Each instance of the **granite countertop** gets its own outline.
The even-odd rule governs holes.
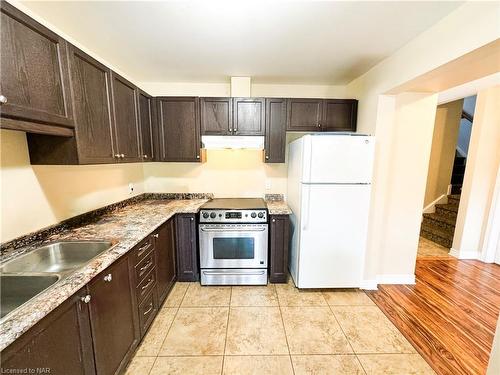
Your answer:
[[[284,199],[284,194],[266,194],[264,198],[268,209],[269,215],[289,215],[293,213],[289,207]]]
[[[199,209],[209,199],[179,199],[173,200],[157,199],[153,197],[135,202],[102,215],[89,223],[52,234],[42,240],[34,241],[29,245],[2,255],[2,263],[29,251],[45,243],[61,240],[90,240],[105,240],[113,242],[115,245],[98,256],[89,263],[55,284],[6,316],[0,323],[0,350],[4,349],[25,332],[89,282],[98,274],[123,255],[128,252],[143,239],[171,217],[178,213],[197,213]]]

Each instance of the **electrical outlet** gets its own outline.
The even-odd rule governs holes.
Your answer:
[[[133,183],[129,183],[128,186],[128,190],[129,194],[133,194],[134,188],[134,187]]]
[[[266,180],[265,183],[265,190],[267,190],[267,191],[271,189],[271,180]]]

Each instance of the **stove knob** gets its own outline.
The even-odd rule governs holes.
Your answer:
[[[209,214],[206,212],[203,213],[203,218],[206,219],[209,217]]]
[[[256,218],[256,213],[254,212],[252,212],[251,215],[252,218]]]
[[[210,216],[213,220],[216,216],[216,213],[212,212],[210,215]]]
[[[259,212],[258,215],[259,218],[263,218],[264,217],[264,213],[263,212]]]

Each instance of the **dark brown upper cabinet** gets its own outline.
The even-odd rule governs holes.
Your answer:
[[[74,124],[68,66],[67,43],[64,39],[32,19],[5,1],[1,1],[1,65],[0,94],[1,116],[5,118],[2,122],[2,127],[11,129],[44,134],[53,134],[71,136]]]
[[[153,140],[153,124],[154,120],[153,103],[153,98],[142,90],[137,90],[138,99],[139,121],[140,134],[141,146],[141,154],[143,161],[153,161],[155,157],[154,153]]]
[[[100,375],[112,375],[120,373],[126,366],[135,348],[139,338],[139,328],[136,313],[137,309],[133,293],[131,277],[129,270],[128,258],[126,255],[93,279],[88,285],[88,291],[91,298],[89,302],[96,371]]]
[[[201,161],[200,123],[199,116],[199,98],[195,97],[157,97],[158,124],[161,141],[161,154],[160,161],[187,162],[196,162]]]
[[[358,101],[350,99],[343,100],[341,99],[330,99],[324,101],[324,112],[323,131],[356,131],[357,113],[357,107]]]
[[[233,98],[233,120],[232,135],[265,135],[265,99],[261,98]]]
[[[142,160],[142,156],[140,151],[138,121],[139,123],[136,99],[136,92],[137,88],[129,81],[112,71],[111,77],[112,97],[113,113],[114,123],[116,152],[115,156],[122,162],[136,162]]]
[[[351,99],[289,99],[287,121],[287,131],[356,131],[357,107],[357,100]]]
[[[232,118],[233,114],[232,105],[232,98],[217,98],[200,98],[201,131],[202,135],[231,135],[233,131],[233,122]]]
[[[323,99],[299,99],[295,98],[293,99],[289,99],[287,117],[287,131],[321,131],[321,124],[323,112]]]
[[[1,352],[1,368],[3,373],[7,373],[11,368],[15,374],[20,369],[42,369],[49,368],[51,374],[65,374],[84,375],[95,374],[88,304],[80,300],[86,296],[85,288],[69,298],[5,349]]]
[[[282,98],[266,98],[265,133],[265,140],[264,161],[267,163],[285,163],[286,138],[286,128],[287,106],[287,100]]]

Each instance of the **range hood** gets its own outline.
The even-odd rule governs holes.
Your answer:
[[[264,150],[264,136],[202,136],[201,138],[202,144],[203,149],[249,149]]]

